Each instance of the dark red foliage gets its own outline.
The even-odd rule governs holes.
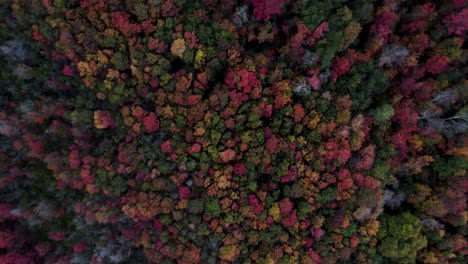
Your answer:
[[[408,144],[407,146],[408,141],[412,139],[413,137],[411,130],[407,129],[403,129],[391,136],[391,142],[397,151],[398,149],[398,155],[397,155],[392,163],[394,165],[406,159],[407,158]]]
[[[73,72],[72,68],[68,67],[70,66],[65,65],[62,70],[62,73],[67,76],[73,77],[74,76],[74,72]]]
[[[246,171],[246,166],[241,163],[236,163],[234,166],[234,173],[239,176],[240,176],[244,175]]]
[[[341,164],[345,164],[351,156],[351,152],[350,150],[349,143],[346,139],[340,143],[339,144],[336,140],[332,140],[325,143],[325,149],[326,151],[322,157],[326,163],[330,163],[333,160],[338,160]]]
[[[169,140],[166,141],[161,144],[161,148],[162,152],[167,153],[171,153],[172,151],[172,149],[171,144]]]
[[[263,116],[267,118],[270,118],[272,116],[273,110],[273,106],[272,104],[260,103],[259,108],[260,108],[260,112],[261,116]]]
[[[184,37],[186,41],[188,48],[193,49],[197,48],[198,47],[198,43],[199,41],[197,37],[196,36],[195,32],[185,32],[184,35]]]
[[[373,164],[375,156],[375,145],[369,145],[361,151],[361,159],[356,165],[356,169],[359,170],[367,170],[371,168]]]
[[[162,8],[162,16],[165,17],[173,17],[178,15],[179,11],[179,9],[169,0],[167,0],[163,3]]]
[[[338,183],[337,188],[338,186],[338,190],[342,191],[350,188],[353,186],[353,180],[350,178],[348,178]]]
[[[125,35],[123,36],[129,37],[138,33],[141,32],[141,27],[138,25],[130,22],[130,14],[123,12],[113,12],[112,14],[111,12],[112,21],[113,25]]]
[[[351,68],[353,64],[347,57],[336,57],[332,65],[332,73],[331,77],[333,81],[335,81],[341,76],[347,73]]]
[[[36,263],[32,257],[26,256],[19,252],[8,252],[8,253],[4,255],[0,255],[0,263],[9,264],[32,264]]]
[[[296,214],[297,210],[295,208],[289,215],[282,219],[282,222],[283,226],[287,227],[294,226],[297,222],[297,218]]]
[[[430,58],[426,63],[425,66],[427,71],[433,74],[438,74],[446,70],[448,66],[449,60],[446,56],[438,54],[436,54]]]
[[[252,0],[253,9],[253,13],[257,20],[265,21],[269,20],[272,15],[276,15],[281,13],[282,8],[285,3],[285,0]]]
[[[74,252],[82,252],[86,250],[88,246],[89,245],[85,242],[77,242],[79,243],[75,243],[73,247]]]
[[[408,131],[413,131],[418,129],[417,124],[418,118],[419,120],[419,115],[414,109],[414,104],[413,102],[409,100],[405,100],[396,106],[394,110],[396,114],[392,117],[392,121],[393,121],[399,124],[402,128],[407,130]]]
[[[80,2],[80,6],[81,8],[97,10],[102,9],[105,7],[105,1],[103,0],[81,0]]]
[[[317,40],[321,39],[324,35],[325,33],[329,31],[329,25],[327,21],[324,21],[315,29],[312,35],[315,40]]]
[[[381,14],[377,19],[376,23],[372,25],[371,30],[371,32],[378,36],[378,37],[383,39],[383,43],[386,43],[388,39],[388,35],[391,33],[393,25],[397,22],[399,18],[398,15],[389,10],[389,8],[384,11]]]
[[[249,195],[249,207],[251,211],[257,215],[259,215],[264,209],[264,208],[260,203],[256,196],[252,194],[253,195]]]
[[[49,238],[53,240],[57,240],[59,241],[64,239],[65,235],[65,233],[63,232],[58,232],[54,231],[54,232],[49,233]]]
[[[289,45],[291,48],[291,49],[295,50],[299,49],[303,45],[304,41],[310,37],[311,37],[312,33],[308,28],[302,21],[298,21],[297,24],[297,33],[293,36],[292,36],[290,40]]]
[[[422,33],[411,36],[411,42],[408,46],[412,52],[416,55],[421,55],[430,45],[430,36],[425,33]]]
[[[447,28],[449,34],[454,34],[460,36],[465,36],[468,32],[468,8],[464,8],[463,10],[457,13],[451,15],[447,17],[443,20]]]
[[[41,42],[45,40],[44,36],[37,30],[33,30],[32,32],[32,36],[35,41]]]
[[[70,167],[73,169],[78,169],[81,164],[81,160],[79,156],[79,151],[77,150],[72,150],[69,155],[69,159]]]
[[[189,152],[190,154],[197,153],[201,151],[201,145],[198,143],[193,144],[189,149]]]
[[[154,50],[160,53],[162,53],[166,51],[168,47],[167,43],[164,42],[154,38],[150,37],[148,39],[148,47],[150,50]]]
[[[141,23],[142,30],[146,36],[147,35],[148,35],[153,32],[155,27],[152,23],[150,19],[146,20]]]
[[[341,181],[346,180],[344,179],[350,178],[351,175],[349,170],[347,168],[343,168],[341,169],[340,169],[337,175],[337,178]]]
[[[325,233],[325,231],[321,228],[316,227],[312,227],[310,230],[311,235],[317,240],[321,238]]]
[[[436,81],[432,80],[428,80],[423,82],[418,85],[418,89],[414,92],[414,98],[419,102],[423,102],[431,100],[433,92],[437,86],[437,85]]]
[[[11,247],[15,241],[16,239],[16,235],[13,233],[8,232],[4,232],[0,231],[0,249],[6,249]]]
[[[143,123],[147,131],[147,132],[151,133],[156,131],[159,130],[160,124],[160,123],[156,116],[153,112],[151,112],[143,119]]]
[[[192,197],[192,193],[190,189],[186,186],[181,186],[180,188],[179,186],[178,194],[180,199],[190,199]]]
[[[270,153],[276,153],[278,150],[278,145],[280,141],[275,135],[272,135],[267,141],[266,148],[269,152]]]

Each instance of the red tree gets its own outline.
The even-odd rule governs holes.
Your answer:
[[[252,0],[252,4],[254,8],[253,13],[254,15],[258,20],[265,21],[269,20],[272,15],[280,14],[282,8],[285,3],[285,0]]]

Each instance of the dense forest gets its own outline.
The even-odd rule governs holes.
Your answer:
[[[55,263],[220,263],[303,264],[350,263],[467,263],[468,121],[467,41],[468,29],[468,0],[417,1],[405,0],[0,0],[0,207],[0,264]]]

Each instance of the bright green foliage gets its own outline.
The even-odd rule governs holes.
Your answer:
[[[213,217],[219,217],[221,213],[221,207],[220,209],[219,199],[210,197],[205,200],[205,214],[206,214]]]
[[[421,228],[420,220],[416,217],[409,213],[406,212],[401,215],[392,216],[388,215],[383,215],[381,222],[381,226],[379,231],[377,237],[381,242],[378,248],[378,252],[384,257],[388,259],[388,261],[398,263],[414,263],[417,253],[417,251],[427,246],[427,240],[421,233]]]
[[[373,111],[372,112],[373,120],[378,124],[385,123],[383,122],[387,121],[395,114],[394,111],[393,107],[389,104],[385,104],[381,106]]]

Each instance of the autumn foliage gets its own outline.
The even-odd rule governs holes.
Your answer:
[[[468,131],[466,64],[467,1],[337,1],[315,0],[306,1],[264,0],[234,1],[201,0],[123,1],[86,0],[5,1],[0,1],[0,85],[0,263],[416,263],[465,263],[467,256],[466,226]]]

